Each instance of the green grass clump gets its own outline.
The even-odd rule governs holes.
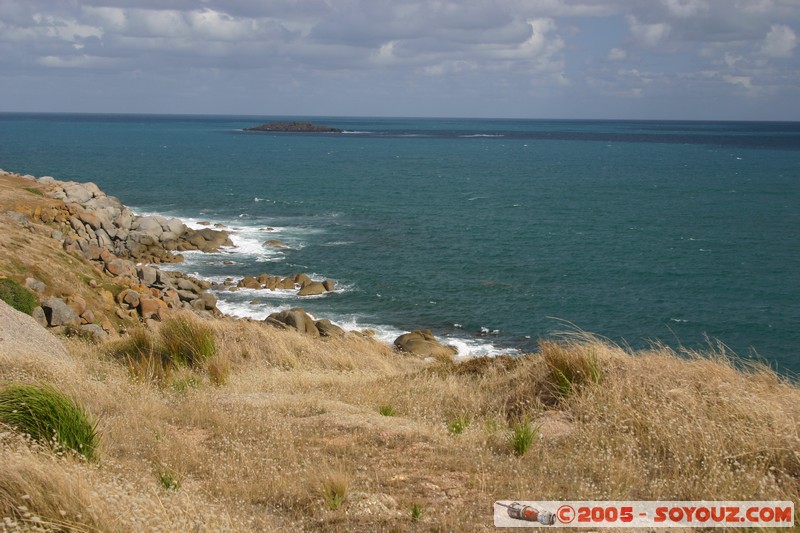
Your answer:
[[[160,340],[167,357],[174,362],[192,367],[196,367],[217,353],[214,331],[211,327],[196,320],[183,317],[172,317],[164,321],[159,331]]]
[[[130,331],[128,336],[113,343],[109,349],[110,355],[124,362],[127,366],[134,380],[145,382],[153,382],[162,384],[168,381],[174,371],[174,365],[165,354],[158,344],[157,340],[152,333],[143,328],[137,328]]]
[[[422,515],[422,506],[418,503],[414,503],[412,506],[411,510],[411,514],[412,520],[416,521],[420,519]]]
[[[343,471],[334,469],[328,472],[321,480],[321,489],[323,497],[330,510],[337,510],[344,504],[347,499],[350,481],[350,477]]]
[[[157,470],[156,472],[159,482],[164,489],[168,491],[175,491],[179,490],[182,484],[182,480],[180,475],[176,471],[169,467],[163,466],[157,466]]]
[[[460,434],[469,426],[471,421],[469,416],[465,414],[461,414],[452,420],[448,423],[448,429],[451,434],[456,435]]]
[[[208,370],[211,381],[215,384],[222,384],[227,381],[230,369],[227,360],[218,360],[212,359],[217,352],[214,332],[211,327],[195,319],[184,317],[173,317],[164,321],[157,336],[143,328],[132,329],[127,337],[118,341],[112,345],[109,351],[112,356],[125,362],[135,379],[163,384],[168,382],[179,367],[198,369],[210,358]]]
[[[513,423],[511,428],[512,432],[509,438],[511,447],[515,454],[519,456],[523,455],[528,451],[534,440],[539,435],[539,428],[532,426],[526,419],[518,422]]]
[[[573,346],[566,346],[553,342],[545,341],[540,344],[542,353],[550,374],[549,382],[556,395],[563,399],[569,398],[580,386],[592,383],[600,383],[602,376],[596,353],[590,349],[583,349]]]
[[[39,189],[31,187],[24,187],[23,190],[27,191],[35,195],[43,197],[44,193]]]
[[[52,443],[75,451],[89,460],[96,460],[99,443],[99,437],[96,431],[96,426],[91,420],[84,408],[50,385],[10,384],[0,389],[0,421],[22,432],[43,443]]]
[[[25,287],[16,280],[11,278],[2,278],[0,281],[0,300],[2,300],[15,309],[26,314],[31,315],[33,311],[39,304],[39,303],[34,293]]]
[[[384,405],[379,406],[379,413],[384,416],[391,417],[395,416],[396,415],[396,411],[394,407],[392,405],[388,404],[384,404]]]

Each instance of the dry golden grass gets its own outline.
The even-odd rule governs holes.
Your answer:
[[[210,320],[220,352],[203,366],[183,370],[170,379],[194,382],[194,386],[165,386],[133,378],[123,362],[108,355],[108,348],[68,339],[72,368],[57,372],[58,361],[5,359],[0,384],[22,374],[31,379],[47,379],[75,395],[98,421],[102,439],[99,465],[91,466],[40,451],[24,453],[26,468],[49,472],[56,463],[70,474],[52,478],[39,517],[54,520],[63,506],[71,518],[77,509],[91,508],[95,514],[82,513],[75,528],[128,531],[143,527],[175,531],[283,531],[287,530],[366,531],[492,531],[491,502],[497,499],[786,499],[798,502],[800,490],[800,389],[763,367],[737,368],[723,353],[679,355],[663,347],[635,354],[587,335],[542,343],[542,353],[524,357],[426,363],[355,335],[342,340],[312,339],[251,321]],[[588,358],[602,379],[584,379],[566,395],[554,393],[558,381],[551,369],[555,359],[584,370]],[[526,454],[516,454],[511,443],[512,426],[526,419],[538,431]],[[6,497],[4,517],[20,499],[29,488],[13,488]],[[174,490],[166,490],[161,474],[166,471],[181,482]],[[227,380],[213,378],[217,363],[226,367]],[[395,416],[381,416],[379,406],[392,405]],[[470,421],[454,432],[451,424],[458,418]],[[1,468],[19,468],[5,455]],[[411,516],[414,505],[426,510],[416,519]]]

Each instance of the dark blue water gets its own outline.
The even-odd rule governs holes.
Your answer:
[[[183,269],[216,280],[248,274],[306,272],[336,280],[340,290],[324,297],[300,301],[292,295],[249,292],[221,293],[221,307],[229,312],[262,318],[272,310],[298,305],[352,327],[377,327],[387,339],[403,330],[426,326],[458,343],[463,353],[494,353],[505,349],[533,350],[536,339],[565,329],[565,322],[638,348],[653,340],[696,348],[716,338],[743,356],[755,353],[788,370],[800,372],[800,123],[478,120],[454,119],[324,118],[311,120],[356,132],[341,135],[248,133],[240,129],[269,120],[263,117],[216,117],[0,114],[0,167],[19,172],[92,182],[139,210],[223,223],[235,230],[236,248],[221,256],[189,255]],[[283,251],[261,247],[266,239],[280,239],[291,246]],[[500,333],[476,339],[481,328]]]

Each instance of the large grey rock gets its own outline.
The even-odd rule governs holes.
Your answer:
[[[93,196],[93,192],[89,186],[91,184],[71,183],[64,184],[63,189],[68,201],[82,204],[90,200]]]
[[[121,230],[125,230],[126,232],[131,229],[132,223],[134,218],[134,214],[127,208],[123,208],[120,214],[114,222]]]
[[[172,233],[179,236],[186,232],[187,226],[178,219],[174,218],[170,218],[172,219],[167,219],[166,223],[162,224],[162,227],[165,233],[166,232]]]
[[[314,281],[305,284],[298,292],[298,296],[309,296],[318,295],[322,294],[326,292],[325,286],[320,282]]]
[[[39,325],[45,328],[48,327],[47,318],[41,306],[38,306],[32,310],[31,316]]]
[[[101,341],[107,338],[108,336],[107,332],[100,326],[96,324],[86,324],[81,326],[80,325],[80,329],[90,335],[96,340]]]
[[[158,276],[158,271],[154,268],[146,265],[137,268],[137,274],[140,280],[148,287],[153,285],[157,282]]]
[[[46,287],[44,282],[30,277],[25,279],[25,286],[30,289],[40,294],[44,292]]]
[[[58,298],[51,298],[42,302],[41,306],[47,319],[48,324],[52,327],[67,325],[80,325],[80,317],[73,309],[62,300]]]
[[[409,353],[425,357],[430,356],[437,356],[450,357],[456,353],[457,349],[451,346],[445,345],[437,340],[430,330],[416,330],[399,336],[393,343],[399,350]]]
[[[161,224],[158,219],[164,217],[148,216],[142,216],[144,217],[139,217],[134,220],[131,225],[131,229],[157,237],[163,233],[163,229]]]
[[[330,337],[341,337],[345,335],[345,331],[340,327],[334,324],[328,319],[322,319],[315,322],[315,325],[321,336]]]
[[[265,321],[270,324],[277,323],[296,329],[298,332],[307,334],[314,337],[319,337],[320,333],[314,321],[303,309],[298,307],[270,314]]]
[[[9,357],[52,357],[69,359],[69,355],[57,338],[40,326],[35,319],[14,309],[0,299],[0,360]]]

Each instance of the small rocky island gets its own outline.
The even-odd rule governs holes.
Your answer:
[[[341,133],[345,130],[316,124],[306,121],[292,121],[290,122],[272,122],[249,128],[245,128],[244,131],[275,132],[310,133]]]

